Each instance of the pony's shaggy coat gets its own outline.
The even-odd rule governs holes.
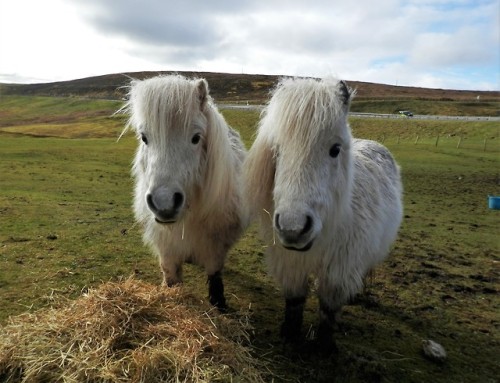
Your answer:
[[[282,335],[292,339],[300,329],[303,306],[308,290],[308,276],[313,273],[317,278],[321,310],[320,330],[329,335],[336,313],[362,286],[365,275],[388,255],[391,244],[395,239],[402,217],[402,191],[399,168],[386,148],[376,142],[352,138],[347,119],[352,92],[342,80],[284,79],[277,86],[261,120],[256,138],[245,163],[247,201],[252,211],[260,214],[262,232],[269,246],[268,263],[270,272],[282,286],[287,303]]]
[[[203,265],[212,283],[216,277],[215,286],[209,286],[212,303],[222,306],[226,303],[222,297],[213,297],[213,290],[223,289],[220,274],[228,250],[241,234],[246,222],[242,197],[241,168],[246,152],[238,134],[229,128],[208,94],[208,83],[203,79],[188,79],[178,75],[172,75],[132,81],[128,101],[124,108],[131,115],[126,129],[133,127],[140,141],[133,165],[132,172],[135,182],[134,210],[136,218],[144,227],[144,239],[157,253],[164,276],[164,283],[171,286],[182,280],[182,263],[188,261]]]

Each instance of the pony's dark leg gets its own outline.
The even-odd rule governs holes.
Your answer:
[[[337,351],[337,349],[334,337],[334,329],[336,326],[338,318],[340,314],[341,306],[333,308],[320,298],[320,320],[317,333],[317,341],[319,345],[320,351],[328,354]]]
[[[211,304],[219,309],[219,311],[223,312],[227,310],[226,302],[224,294],[224,287],[221,273],[222,272],[218,271],[213,274],[208,276],[209,300]]]
[[[281,326],[281,330],[280,334],[286,342],[294,342],[298,341],[301,337],[301,331],[303,320],[303,313],[306,296],[300,297],[286,298],[285,315],[284,321]]]

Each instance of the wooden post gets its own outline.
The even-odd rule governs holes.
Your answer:
[[[418,134],[414,143],[416,145],[418,142],[419,138]]]
[[[438,146],[439,138],[440,138],[439,134],[438,134],[435,145],[437,147]]]
[[[462,139],[462,136],[459,136],[459,140],[457,145],[457,149],[460,147]]]

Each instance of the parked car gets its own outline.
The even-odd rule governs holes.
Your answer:
[[[403,111],[399,111],[399,114],[403,115],[407,117],[412,117],[413,115],[414,114],[410,111],[406,110],[401,110]]]

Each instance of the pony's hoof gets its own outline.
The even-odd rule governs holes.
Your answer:
[[[330,338],[331,339],[317,339],[317,344],[319,353],[323,356],[327,357],[338,353],[338,348],[336,344],[335,340]]]
[[[281,325],[280,334],[280,335],[284,342],[287,343],[297,344],[302,342],[303,340],[300,327],[298,329],[296,326],[292,326],[285,322]]]
[[[329,356],[330,355],[339,352],[333,335],[333,330],[334,324],[325,322],[321,322],[318,328],[317,336],[316,340],[317,348],[320,353],[325,356]]]
[[[224,297],[219,297],[217,298],[213,297],[209,297],[209,302],[210,300],[211,305],[217,308],[219,312],[223,313],[227,313],[229,309],[227,305],[226,301]]]
[[[213,305],[218,309],[219,312],[223,314],[227,314],[229,311],[230,310],[226,303],[222,304],[217,304]]]

